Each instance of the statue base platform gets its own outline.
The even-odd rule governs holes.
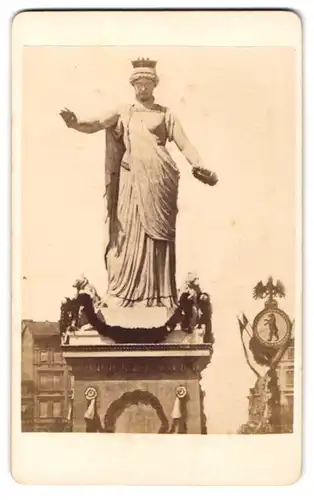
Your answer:
[[[64,357],[71,368],[74,376],[73,406],[72,410],[73,424],[73,432],[172,433],[206,434],[206,421],[203,411],[203,393],[200,386],[201,372],[210,362],[213,350],[212,345],[201,341],[195,332],[189,335],[179,330],[172,331],[162,343],[119,344],[102,336],[97,332],[81,330],[70,334],[67,344],[62,346]]]
[[[85,325],[81,330],[76,330],[72,332],[67,336],[65,345],[72,346],[93,346],[122,345],[130,345],[128,342],[118,343],[113,339],[104,335],[101,335],[89,325]],[[204,340],[205,328],[195,329],[190,335],[179,328],[169,332],[165,338],[157,344],[163,345],[174,344],[178,345],[185,344],[193,345],[198,344],[203,344]],[[156,345],[155,343],[151,344],[148,342],[143,345]],[[147,336],[149,339],[149,334]]]
[[[114,307],[110,305],[107,307],[101,307],[97,313],[98,317],[107,324],[111,326],[119,326],[125,328],[155,328],[163,326],[167,322],[174,312],[175,309],[169,309],[165,307],[146,307],[144,303],[143,305],[136,305],[132,307]]]

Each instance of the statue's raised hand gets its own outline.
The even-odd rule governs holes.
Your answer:
[[[67,127],[72,128],[74,128],[78,121],[76,116],[75,113],[70,110],[66,108],[65,108],[61,110],[60,115],[66,123]]]

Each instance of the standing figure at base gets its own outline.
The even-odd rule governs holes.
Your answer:
[[[135,102],[123,109],[118,109],[101,117],[95,121],[79,121],[74,113],[66,108],[60,113],[68,127],[87,134],[106,129],[106,156],[105,171],[107,204],[109,223],[109,242],[105,254],[105,260],[108,273],[108,297],[114,298],[118,306],[132,306],[140,304],[146,306],[163,306],[171,309],[177,305],[177,301],[175,245],[179,172],[177,166],[167,151],[166,143],[173,141],[190,164],[195,177],[201,172],[207,174],[207,184],[215,185],[217,181],[216,173],[205,171],[198,153],[187,138],[178,120],[169,109],[156,103],[153,94],[158,82],[156,70],[156,62],[146,59],[139,59],[132,62],[133,68],[130,80],[135,92]]]

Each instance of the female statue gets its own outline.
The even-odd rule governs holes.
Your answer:
[[[194,169],[202,166],[200,157],[186,136],[178,120],[169,109],[156,103],[153,94],[158,82],[156,70],[156,62],[146,59],[139,59],[132,62],[133,68],[130,80],[135,92],[135,102],[125,109],[120,109],[101,117],[98,121],[87,122],[79,121],[74,113],[67,109],[63,109],[60,114],[68,127],[87,134],[106,129],[106,158],[105,175],[107,203],[109,222],[109,243],[106,250],[105,258],[108,275],[108,297],[114,297],[119,306],[133,306],[139,304],[147,306],[164,306],[171,309],[177,304],[177,291],[175,275],[175,243],[179,170],[165,147],[167,142],[173,141]],[[215,173],[209,171],[210,185],[216,184],[217,178]]]

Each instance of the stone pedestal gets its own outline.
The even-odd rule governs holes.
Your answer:
[[[168,338],[166,342],[158,344],[118,344],[106,342],[97,332],[82,332],[71,337],[67,345],[63,346],[64,357],[71,366],[75,379],[73,406],[73,432],[89,432],[160,433],[182,433],[197,434],[206,433],[205,418],[203,412],[203,395],[199,383],[202,371],[210,361],[213,347],[209,344],[196,343],[197,339],[187,336],[182,332],[177,332]]]

